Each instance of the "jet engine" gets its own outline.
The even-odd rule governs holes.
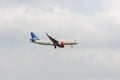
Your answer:
[[[62,48],[64,48],[64,41],[60,41],[59,43],[59,47]]]

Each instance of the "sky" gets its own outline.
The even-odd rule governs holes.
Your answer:
[[[120,9],[119,0],[0,0],[0,80],[120,80],[120,34]],[[65,46],[65,48],[58,48],[56,49],[52,46],[45,46],[41,45],[33,44],[29,42],[30,36],[31,31],[36,33],[40,39],[48,39],[45,34],[46,32],[57,39],[63,38],[75,39],[79,41],[79,44],[71,48],[71,46]]]

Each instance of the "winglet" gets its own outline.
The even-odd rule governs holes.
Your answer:
[[[29,33],[31,34],[31,38],[33,39],[30,40],[40,40],[33,32]]]

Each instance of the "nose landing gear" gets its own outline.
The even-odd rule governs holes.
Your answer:
[[[71,48],[73,48],[73,45],[71,45]]]

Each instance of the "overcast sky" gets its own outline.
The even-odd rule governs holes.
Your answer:
[[[0,0],[0,80],[120,80],[120,4],[120,0]],[[45,34],[47,32],[52,36],[56,38],[65,38],[76,39],[79,41],[79,45],[77,45],[72,48],[70,46],[66,46],[62,49],[58,48],[56,50],[51,46],[45,46],[29,43],[30,35],[31,30],[36,33],[40,39],[48,39]]]

